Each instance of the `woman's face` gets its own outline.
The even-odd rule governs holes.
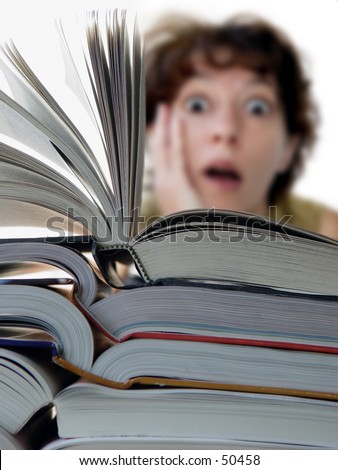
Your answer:
[[[172,105],[173,113],[178,112],[181,120],[187,172],[191,182],[205,207],[242,211],[266,215],[268,211],[268,193],[277,173],[287,170],[294,153],[297,142],[287,134],[284,117],[275,82],[272,78],[263,77],[248,69],[235,66],[225,69],[216,69],[206,66],[200,66],[196,74],[183,83]]]

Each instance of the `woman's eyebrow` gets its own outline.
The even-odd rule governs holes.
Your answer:
[[[266,86],[271,89],[276,90],[277,86],[274,79],[271,77],[264,77],[258,76],[248,80],[247,85],[252,86]]]
[[[272,76],[261,76],[257,74],[252,77],[249,77],[248,80],[243,83],[243,90],[246,89],[264,88],[270,92],[274,94],[278,92],[278,88],[277,84],[275,80]],[[192,86],[204,84],[209,86],[208,83],[213,78],[208,72],[202,71],[197,71],[188,78],[186,82],[182,85],[181,90],[183,90]]]
[[[276,84],[274,78],[268,75],[266,76],[256,75],[253,77],[248,79],[247,84],[250,85],[267,85],[267,86],[275,88]],[[196,79],[209,80],[213,78],[208,72],[202,71],[196,71],[189,77],[191,80]]]

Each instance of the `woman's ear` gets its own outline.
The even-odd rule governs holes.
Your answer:
[[[284,173],[288,170],[299,147],[300,141],[300,136],[298,135],[291,135],[293,136],[289,136],[287,142],[285,143],[285,147],[284,152],[278,166],[278,173]]]

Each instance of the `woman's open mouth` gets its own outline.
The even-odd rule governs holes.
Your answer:
[[[242,177],[238,171],[231,165],[222,163],[223,164],[214,164],[210,166],[204,170],[204,176],[212,183],[216,185],[221,188],[230,190],[233,189],[237,189],[240,185],[242,181]]]

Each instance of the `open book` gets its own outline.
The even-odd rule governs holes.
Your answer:
[[[337,303],[329,300],[258,294],[240,291],[211,289],[187,286],[148,287],[119,293],[97,302],[81,312],[79,308],[59,294],[39,287],[14,285],[2,285],[0,289],[0,345],[4,347],[42,347],[49,350],[54,362],[66,369],[90,380],[114,388],[125,389],[137,385],[163,385],[178,387],[236,390],[338,400],[337,367],[338,363]],[[100,325],[105,337],[93,334],[85,314],[92,324]],[[108,338],[117,340],[113,335],[120,339],[115,345]]]
[[[22,431],[25,425],[29,424],[28,428],[32,428],[34,421],[40,420],[40,426],[43,418],[48,423],[52,418],[52,413],[51,411],[52,403],[57,392],[72,382],[70,374],[62,373],[61,369],[51,366],[47,360],[41,360],[38,350],[31,349],[29,354],[24,355],[12,350],[0,348],[0,364],[1,378],[0,401],[0,428],[11,435],[17,435],[19,431]],[[18,437],[24,438],[23,433]]]
[[[92,237],[61,237],[22,239],[19,244],[17,239],[3,240],[0,245],[3,261],[10,264],[25,257],[28,261],[30,250],[39,250],[35,257],[41,262],[51,263],[66,271],[73,270],[80,271],[84,268],[81,252],[90,252],[93,248],[95,263],[91,267],[106,283],[119,288],[125,287],[124,281],[119,278],[115,268],[115,261],[134,262],[145,285],[166,285],[190,282],[207,284],[211,286],[241,286],[266,287],[282,291],[337,296],[338,245],[336,241],[290,227],[280,226],[275,222],[252,216],[219,211],[211,215],[208,211],[194,211],[165,217],[142,231],[127,243],[101,248]],[[93,281],[87,280],[90,291],[83,289],[91,295],[94,288]],[[222,221],[215,223],[215,218]]]
[[[166,447],[175,444],[179,448],[186,446],[196,447],[200,442],[205,449],[235,445],[235,447],[292,448],[302,447],[335,448],[337,444],[335,429],[338,410],[336,402],[284,396],[210,390],[191,390],[163,388],[138,390],[117,390],[82,381],[61,388],[62,381],[46,366],[41,368],[41,363],[13,351],[0,349],[0,360],[2,384],[0,392],[0,442],[7,448],[24,444],[22,431],[28,420],[34,416],[36,421],[42,418],[51,420],[51,407],[55,405],[57,420],[57,435],[64,438],[86,438],[81,444],[88,448],[96,444],[105,447],[110,444],[103,439],[110,438],[112,445],[120,443],[130,448],[134,444],[147,448],[160,443]],[[35,432],[42,438],[42,422]],[[305,426],[310,419],[312,426]],[[59,445],[55,441],[51,448]],[[36,424],[32,420],[31,429]],[[35,437],[32,430],[30,437]]]
[[[115,270],[115,261],[132,260],[146,283],[162,283],[164,279],[183,279],[222,284],[226,283],[264,285],[276,288],[336,295],[337,287],[334,274],[338,272],[338,251],[336,242],[264,219],[243,214],[208,211],[185,212],[154,221],[139,233],[139,226],[143,225],[140,215],[144,146],[144,81],[141,40],[136,26],[131,39],[125,13],[120,17],[116,11],[107,13],[104,22],[97,12],[88,13],[82,56],[75,55],[63,27],[59,23],[59,32],[66,70],[66,78],[75,93],[73,97],[74,106],[81,107],[82,113],[75,123],[63,108],[71,109],[71,105],[64,106],[55,99],[42,83],[13,43],[2,46],[1,67],[11,89],[12,97],[0,90],[0,195],[6,208],[6,201],[21,201],[26,209],[37,205],[57,216],[44,221],[56,236],[42,240],[80,250],[93,251],[96,262],[106,281],[115,286],[123,285]],[[72,220],[76,220],[90,234],[85,237],[69,237],[64,228]],[[90,125],[84,136],[81,123],[85,118]],[[55,252],[54,257],[58,256],[66,265],[64,254]],[[5,249],[16,251],[13,244]]]
[[[80,219],[83,224],[102,245],[119,243],[119,232],[129,239],[134,235],[133,212],[139,205],[142,185],[144,121],[144,102],[141,42],[136,26],[131,46],[128,32],[125,11],[120,17],[116,11],[107,13],[105,27],[101,28],[98,12],[90,12],[87,17],[86,34],[81,65],[88,76],[80,77],[81,68],[77,68],[61,24],[59,30],[66,67],[66,73],[76,85],[75,89],[83,108],[80,120],[85,118],[84,112],[89,113],[93,131],[86,139],[34,73],[13,43],[2,46],[2,69],[11,89],[14,99],[0,92],[1,112],[4,123],[1,139],[1,197],[18,200],[47,207],[68,218]],[[94,141],[95,149],[91,148],[87,140]],[[84,89],[84,83],[90,84],[89,88]]]

